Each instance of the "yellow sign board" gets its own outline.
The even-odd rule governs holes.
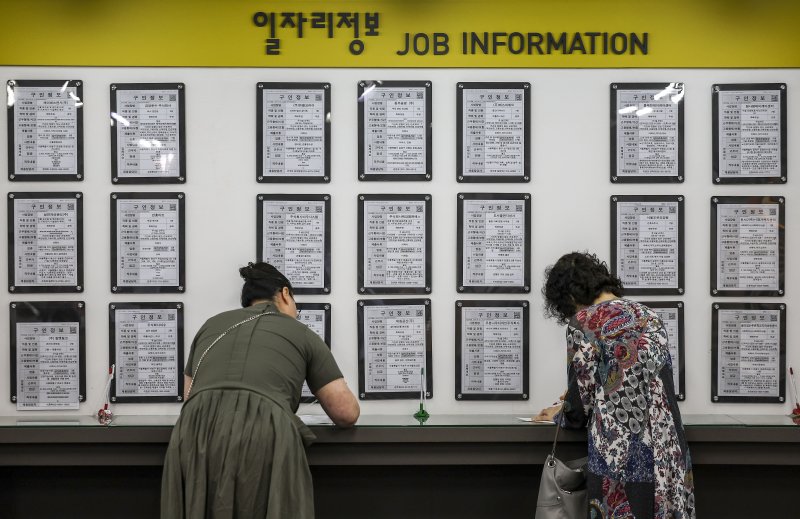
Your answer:
[[[796,0],[672,0],[665,2],[634,0],[330,0],[232,0],[122,0],[89,2],[58,0],[4,2],[0,24],[0,65],[96,66],[285,67],[325,67],[594,68],[775,68],[800,66],[800,3]]]

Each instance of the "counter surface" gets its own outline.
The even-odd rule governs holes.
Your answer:
[[[410,415],[368,415],[361,417],[356,427],[347,430],[320,423],[310,425],[318,439],[308,450],[310,465],[512,465],[541,464],[549,451],[555,430],[553,424],[533,424],[511,415],[434,415],[422,424]],[[0,417],[0,466],[99,466],[108,465],[131,466],[156,466],[161,464],[177,415],[145,416],[116,416],[110,425],[103,425],[91,416]],[[685,426],[694,464],[729,465],[800,465],[800,426],[794,425],[789,417],[778,415],[684,415]],[[566,458],[585,454],[585,431],[563,431],[559,438],[559,454]],[[319,422],[318,416],[307,421]]]

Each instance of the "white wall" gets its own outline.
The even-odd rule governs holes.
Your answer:
[[[261,193],[329,193],[332,197],[332,293],[328,296],[302,296],[301,302],[331,302],[333,314],[332,349],[352,389],[357,390],[356,269],[357,193],[430,193],[433,197],[433,290],[432,295],[434,396],[427,407],[432,414],[531,414],[552,401],[565,387],[565,348],[562,328],[542,317],[542,271],[564,252],[587,249],[609,259],[609,196],[613,194],[680,194],[685,196],[686,260],[685,328],[686,344],[686,401],[680,405],[684,413],[753,414],[786,414],[790,405],[711,404],[711,305],[713,301],[786,302],[788,319],[787,364],[800,369],[800,351],[793,321],[800,298],[800,284],[793,268],[800,256],[796,230],[800,228],[798,159],[800,107],[793,99],[800,86],[800,70],[658,69],[585,70],[455,69],[248,69],[0,67],[0,79],[83,79],[85,175],[84,182],[12,183],[2,174],[3,191],[83,191],[84,197],[85,293],[64,297],[55,294],[12,296],[3,290],[3,308],[12,300],[86,300],[87,398],[80,410],[55,414],[94,414],[100,406],[108,361],[108,303],[116,301],[184,301],[186,347],[207,316],[237,306],[240,285],[237,268],[256,257],[256,194]],[[530,399],[528,403],[457,402],[454,397],[454,300],[481,297],[456,293],[456,193],[461,192],[528,192],[532,194],[532,262]],[[114,295],[110,292],[109,227],[109,192],[136,191],[184,191],[186,195],[187,292],[180,295]],[[110,181],[109,84],[113,82],[184,82],[186,86],[187,158],[188,182],[184,185],[113,186]],[[711,181],[711,84],[738,82],[785,82],[788,86],[789,184],[714,186]],[[782,298],[712,298],[709,294],[709,198],[713,195],[754,195],[786,195],[786,296]],[[455,84],[459,81],[528,81],[532,83],[532,182],[528,184],[458,184],[455,180]],[[257,81],[326,81],[332,83],[332,180],[330,184],[258,184],[256,180],[255,93]],[[358,182],[357,177],[357,81],[363,79],[413,79],[433,82],[433,180],[429,182]],[[685,82],[685,182],[681,184],[610,184],[609,179],[609,82]],[[9,400],[8,314],[0,316],[0,416],[21,415]],[[414,401],[362,401],[363,414],[403,414],[414,412]],[[116,404],[116,414],[177,414],[178,404]],[[0,158],[7,160],[6,113],[0,114]],[[7,242],[0,239],[0,257],[7,258]],[[6,210],[2,211],[0,229],[7,229]],[[523,298],[518,295],[488,295],[492,298]]]

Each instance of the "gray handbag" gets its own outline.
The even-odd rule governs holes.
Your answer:
[[[548,455],[544,465],[540,483],[535,519],[586,519],[588,515],[588,500],[585,471],[588,463],[588,456],[570,461],[562,461],[555,457],[555,451],[560,427],[557,423],[555,437],[551,453]]]

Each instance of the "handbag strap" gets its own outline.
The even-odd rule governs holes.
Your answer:
[[[559,431],[561,427],[559,422],[555,422],[556,429],[551,452],[551,457],[555,457],[555,453],[557,444]],[[563,410],[563,400],[562,402],[562,412]]]
[[[553,441],[551,453],[551,457],[555,457],[555,454],[557,443],[559,431],[561,427],[559,423],[554,424],[556,427],[555,436]]]
[[[259,318],[265,315],[274,315],[278,313],[272,311],[268,312],[263,312],[250,317],[231,326],[220,334],[203,352],[194,370],[188,391],[185,399],[187,402],[189,398],[200,367],[207,353],[227,334],[234,329],[244,324]]]

